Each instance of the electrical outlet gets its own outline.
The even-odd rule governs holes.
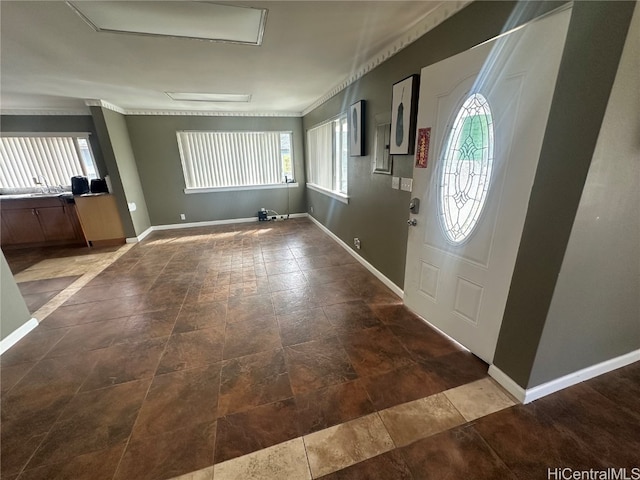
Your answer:
[[[392,177],[392,189],[399,189],[400,187],[400,177],[394,177],[396,176]]]
[[[180,219],[182,220],[186,220],[186,215],[183,213],[180,214]]]
[[[312,206],[310,206],[310,213],[312,213],[313,215],[314,211],[314,207]]]
[[[411,192],[412,190],[412,182],[413,182],[412,178],[401,178],[400,184],[400,188],[401,190]]]
[[[361,242],[359,238],[355,237],[354,240],[354,245],[357,250],[361,249]]]

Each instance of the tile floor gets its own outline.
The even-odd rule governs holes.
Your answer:
[[[266,224],[244,224],[153,233],[137,246],[126,245],[99,261],[40,309],[42,324],[0,358],[2,405],[0,475],[8,480],[43,479],[308,479],[547,478],[547,467],[637,467],[640,448],[640,369],[638,363],[525,406],[518,405],[486,376],[488,366],[444,337],[407,311],[396,296],[306,218]]]

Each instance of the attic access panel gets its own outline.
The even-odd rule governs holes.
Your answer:
[[[152,36],[164,36],[255,45],[261,45],[267,14],[266,9],[220,4],[210,2],[174,1],[151,2],[147,1],[91,1],[73,2],[65,2],[94,29],[99,32],[123,33]]]

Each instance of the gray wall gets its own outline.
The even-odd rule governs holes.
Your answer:
[[[307,212],[303,190],[305,180],[301,123],[301,118],[185,116],[132,116],[125,117],[152,225],[177,224],[183,222],[194,222],[256,217],[258,210],[262,207],[275,210],[279,213],[294,213]],[[191,194],[184,194],[185,183],[179,154],[176,134],[178,130],[263,131],[293,131],[294,178],[301,184],[299,188],[282,189],[252,190]],[[186,214],[186,221],[180,220],[180,213]],[[291,198],[287,207],[287,194]]]
[[[31,315],[19,290],[3,253],[1,253],[0,266],[0,339],[3,339],[27,322],[31,319]]]
[[[80,115],[46,115],[42,116],[22,115],[4,115],[0,117],[0,130],[4,132],[19,132],[24,133],[28,132],[43,133],[53,132],[60,133],[71,132],[75,133],[80,132],[87,132],[91,133],[89,138],[92,149],[98,170],[101,176],[106,175],[106,168],[97,136],[93,118],[89,115],[84,116]]]
[[[141,234],[151,226],[145,198],[142,188],[134,154],[132,148],[125,118],[122,114],[100,107],[91,107],[107,167],[127,237],[134,237]],[[136,204],[136,211],[130,211],[127,205],[130,201]]]
[[[390,116],[392,84],[412,74],[419,73],[421,68],[459,53],[560,5],[563,2],[527,2],[519,6],[514,2],[475,2],[470,5],[364,76],[358,81],[304,117],[303,124],[305,130],[346,110],[350,104],[362,99],[366,100],[365,135],[365,157],[351,157],[348,164],[349,174],[349,205],[345,204],[312,190],[307,190],[308,208],[313,207],[313,216],[349,245],[353,245],[353,237],[359,237],[363,248],[357,252],[399,287],[403,288],[408,230],[406,222],[409,216],[408,207],[411,196],[410,192],[391,189],[391,176],[371,174],[371,163],[374,150],[376,117]],[[393,176],[412,177],[414,156],[393,156]]]
[[[628,242],[616,243],[609,233],[598,232],[599,226],[579,217],[573,242],[586,242],[584,249],[572,248],[558,289],[558,302],[550,313],[550,307],[594,152],[635,2],[575,2],[544,140],[536,174],[494,360],[494,364],[522,387],[532,387],[534,362],[539,348],[548,348],[545,354],[550,356],[536,373],[535,382],[560,377],[568,372],[615,356],[630,347],[628,339],[622,338],[633,319],[624,320],[620,325],[620,333],[598,340],[598,336],[610,329],[616,329],[620,320],[620,310],[613,319],[606,316],[616,312],[614,299],[585,319],[581,316],[589,307],[578,303],[591,296],[599,296],[604,288],[611,293],[596,268],[602,260],[578,257],[582,254],[605,255],[605,249],[600,249],[596,241],[606,239],[609,245],[627,249],[626,253],[633,253]],[[540,339],[550,314],[549,336],[562,332],[563,337],[543,346]],[[572,352],[597,343],[598,349],[584,351],[575,360],[565,364]],[[606,185],[589,187],[613,191],[620,187],[611,183],[619,179],[610,177]],[[572,286],[566,283],[577,279],[587,271],[591,272],[586,278]],[[624,201],[633,202],[633,197],[623,188]],[[605,181],[605,173],[594,176],[593,181]],[[596,275],[600,281],[600,287],[593,283]],[[612,264],[606,271],[611,274],[614,268]],[[567,354],[559,355],[561,349],[567,349]],[[629,270],[623,268],[623,275],[629,275]],[[637,256],[627,259],[637,263]],[[580,270],[570,270],[580,263]],[[590,190],[584,201],[593,196]],[[589,288],[580,293],[578,287]],[[636,217],[638,205],[634,206]]]
[[[640,205],[640,92],[640,8],[636,8],[616,78],[597,143],[543,331],[528,386],[535,386],[564,375],[640,348],[640,216],[638,212]]]

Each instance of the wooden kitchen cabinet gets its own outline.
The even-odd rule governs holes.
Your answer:
[[[2,246],[38,246],[85,243],[85,239],[79,224],[73,203],[69,203],[65,198],[56,195],[14,198],[2,198],[0,202],[0,215],[2,219],[2,231],[1,240]]]
[[[35,208],[22,208],[20,209],[3,209],[2,216],[11,239],[11,243],[18,244],[43,243],[45,239]]]
[[[125,242],[125,234],[114,196],[110,194],[89,194],[74,197],[79,219],[86,239],[91,245],[98,244],[117,244]]]
[[[66,209],[73,207],[64,205],[61,207],[49,207],[37,209],[36,212],[44,235],[45,241],[72,240],[76,238],[76,232]]]

